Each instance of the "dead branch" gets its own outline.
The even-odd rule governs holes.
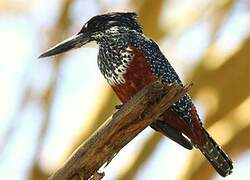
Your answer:
[[[118,152],[137,135],[156,119],[175,102],[180,98],[189,90],[190,86],[182,87],[176,84],[169,86],[165,85],[158,81],[147,86],[139,92],[116,112],[89,138],[81,145],[79,147],[66,162],[63,166],[50,176],[49,180],[76,179],[83,179],[85,180],[93,178],[97,179],[97,175],[103,178],[104,174],[97,173],[100,167],[102,167],[105,163],[109,163]]]

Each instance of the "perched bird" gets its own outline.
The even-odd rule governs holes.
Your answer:
[[[79,32],[70,38],[56,45],[39,56],[41,58],[59,54],[75,48],[79,48],[87,43],[91,41],[96,41],[99,46],[99,51],[97,61],[100,70],[123,104],[125,103],[140,90],[148,84],[160,79],[166,84],[170,84],[176,82],[182,86],[182,82],[173,68],[154,41],[145,36],[141,27],[137,20],[137,14],[129,12],[114,12],[92,17],[82,28]],[[150,126],[155,130],[160,132],[187,149],[198,148],[220,175],[224,177],[230,174],[233,168],[231,160],[204,128],[190,96],[186,93],[180,100],[175,103],[158,119],[153,122]]]

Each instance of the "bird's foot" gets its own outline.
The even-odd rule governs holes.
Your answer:
[[[117,104],[119,105],[115,105],[115,108],[118,110],[122,108],[123,104]]]

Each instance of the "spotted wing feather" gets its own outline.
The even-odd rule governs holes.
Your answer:
[[[148,62],[153,73],[160,79],[167,84],[171,84],[175,82],[181,85],[182,85],[182,83],[179,77],[167,59],[163,54],[156,43],[153,40],[145,38],[144,36],[137,36],[136,40],[132,35],[130,38],[131,46],[140,49]],[[171,109],[179,114],[180,118],[193,130],[194,130],[194,126],[192,118],[192,110],[193,104],[191,99],[189,95],[185,94],[181,99],[174,104],[172,105]],[[199,118],[196,119],[201,123]]]

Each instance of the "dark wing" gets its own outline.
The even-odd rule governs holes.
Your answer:
[[[161,51],[158,46],[153,40],[145,38],[144,36],[138,33],[137,34],[135,39],[135,35],[130,35],[130,44],[136,48],[140,49],[147,60],[153,73],[160,79],[167,84],[170,84],[176,82],[181,85],[182,85],[182,83],[179,77],[171,65]],[[193,132],[194,130],[194,126],[192,118],[192,112],[193,104],[191,99],[189,95],[185,94],[181,99],[174,104],[172,105],[171,109],[179,114],[180,118],[190,127]],[[201,123],[199,119],[198,117],[199,122]]]

